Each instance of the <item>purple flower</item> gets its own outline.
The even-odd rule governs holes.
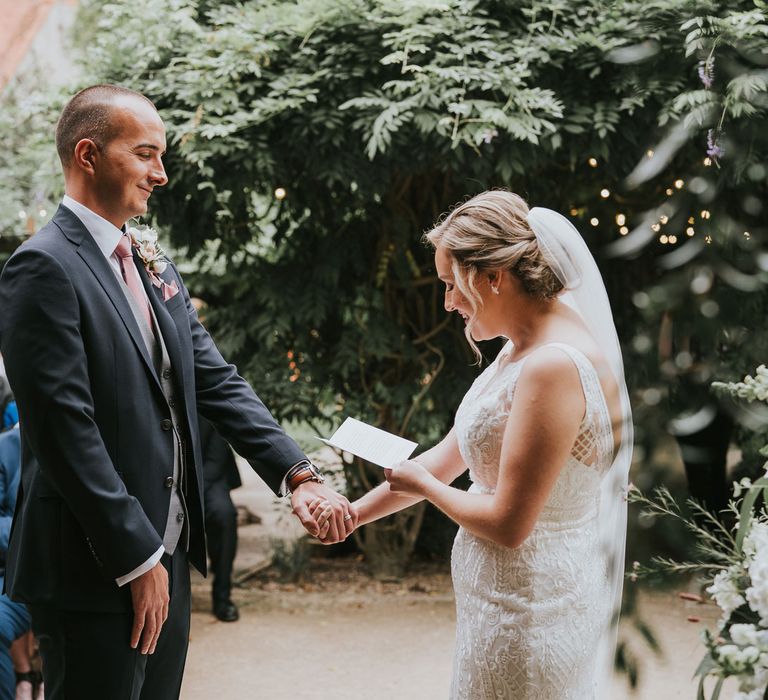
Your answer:
[[[706,89],[710,89],[712,87],[714,80],[714,60],[710,57],[705,61],[701,61],[698,66],[698,75],[702,83]]]
[[[719,160],[725,154],[725,150],[720,146],[719,141],[720,133],[715,134],[715,130],[710,129],[707,134],[707,155],[715,161]]]

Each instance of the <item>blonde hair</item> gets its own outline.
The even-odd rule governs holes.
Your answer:
[[[519,195],[504,190],[490,190],[477,195],[457,206],[429,232],[425,234],[426,241],[434,247],[441,245],[451,254],[455,284],[472,308],[472,314],[465,329],[465,335],[476,356],[480,359],[480,352],[471,336],[475,318],[482,307],[482,298],[475,285],[478,274],[495,270],[508,270],[519,280],[527,294],[538,299],[552,299],[562,290],[563,286],[542,255],[535,235],[527,222],[529,207]]]

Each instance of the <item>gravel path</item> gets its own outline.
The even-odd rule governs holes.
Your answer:
[[[242,612],[240,622],[227,624],[216,621],[209,612],[209,584],[198,577],[193,577],[193,614],[190,647],[182,693],[182,700],[299,700],[303,699],[436,700],[447,698],[454,637],[454,610],[448,574],[412,578],[403,584],[374,584],[353,570],[356,566],[338,562],[314,565],[309,584],[300,587],[277,584],[261,575],[233,592]],[[613,698],[639,700],[695,700],[696,685],[691,678],[703,652],[699,636],[704,625],[712,625],[717,615],[715,607],[680,601],[674,593],[644,594],[641,605],[644,617],[660,640],[664,655],[660,660],[636,639],[633,648],[639,657],[641,672],[639,689],[632,694],[623,678],[617,678]],[[250,470],[243,470],[245,485],[233,494],[235,501],[263,517],[263,523],[241,527],[236,570],[254,570],[268,562],[275,537],[291,539],[300,533],[287,516],[275,508],[270,494]],[[726,687],[720,700],[733,698],[733,688]],[[702,618],[700,624],[685,621],[691,615]],[[328,569],[330,573],[316,575],[315,568]]]

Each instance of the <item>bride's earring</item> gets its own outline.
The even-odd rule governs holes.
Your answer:
[[[499,289],[496,287],[491,287],[492,294],[493,293],[499,296]]]

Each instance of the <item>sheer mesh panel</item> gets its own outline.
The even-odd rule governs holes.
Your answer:
[[[597,460],[597,445],[596,436],[591,426],[577,437],[572,450],[571,456],[586,466],[594,466]]]

